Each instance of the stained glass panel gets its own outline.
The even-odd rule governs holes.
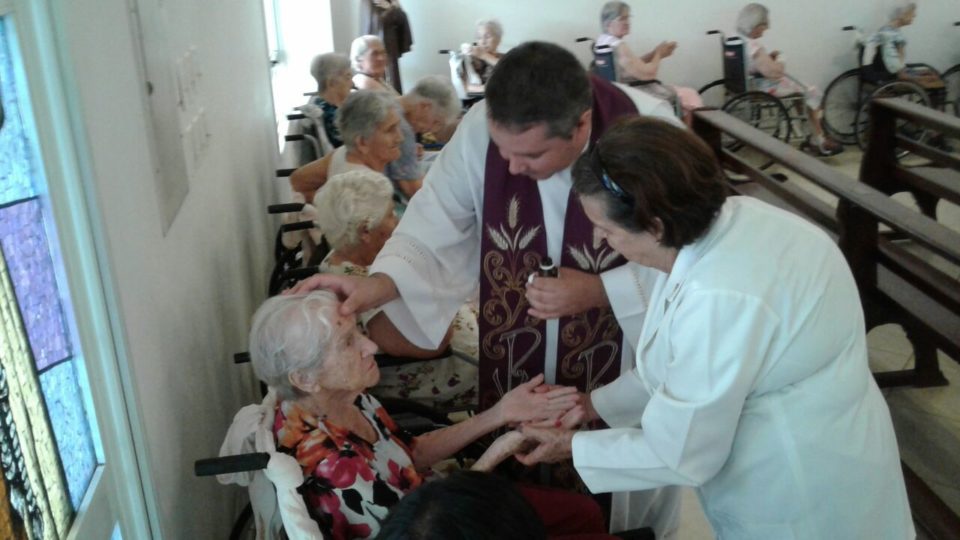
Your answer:
[[[15,84],[12,58],[7,43],[8,33],[4,21],[0,18],[0,92],[5,118],[3,125],[0,129],[0,204],[4,204],[36,195],[34,184],[31,179],[33,175],[30,149],[21,117]]]
[[[40,375],[40,381],[67,482],[73,508],[78,508],[97,464],[89,426],[82,401],[75,362],[71,360],[58,364]]]

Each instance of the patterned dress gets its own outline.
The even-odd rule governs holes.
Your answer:
[[[375,537],[390,508],[402,497],[420,485],[424,479],[413,466],[411,450],[413,438],[398,428],[376,399],[367,394],[361,394],[355,404],[375,429],[378,439],[372,444],[355,434],[307,411],[292,401],[283,401],[277,406],[273,431],[276,437],[278,451],[294,456],[303,470],[305,481],[299,489],[311,516],[320,526],[325,538],[335,540],[363,539]]]
[[[380,383],[370,391],[377,396],[408,399],[441,409],[460,409],[475,408],[477,404],[478,368],[454,355],[445,358],[408,363],[401,365],[380,368]],[[451,348],[471,358],[478,358],[478,340],[477,309],[466,304],[459,311],[453,322],[453,333],[451,341]],[[369,268],[348,262],[330,264],[331,256],[336,252],[332,252],[320,265],[320,272],[366,277]],[[359,320],[362,330],[366,334],[366,325],[382,310],[374,309],[360,315]]]

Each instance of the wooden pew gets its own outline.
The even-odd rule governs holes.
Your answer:
[[[711,146],[725,168],[746,176],[751,182],[730,182],[733,193],[756,197],[804,216],[835,237],[857,281],[868,329],[893,322],[902,325],[915,351],[916,367],[910,370],[874,374],[882,386],[901,384],[928,386],[948,384],[939,369],[936,352],[938,348],[956,361],[960,361],[960,288],[954,278],[906,248],[906,241],[942,257],[951,263],[960,266],[960,234],[888,197],[891,177],[921,194],[956,201],[958,185],[950,180],[957,177],[958,162],[953,155],[896,137],[896,118],[905,118],[951,137],[960,137],[960,123],[957,119],[889,99],[874,101],[871,138],[858,181],[718,110],[695,111],[694,130]],[[914,519],[936,538],[960,538],[960,519],[904,464]],[[840,199],[836,209],[796,182],[780,182],[746,162],[720,142],[730,137],[766,156]],[[894,156],[897,148],[906,148],[948,168],[912,170],[900,166]],[[896,235],[881,234],[880,224],[889,227]]]

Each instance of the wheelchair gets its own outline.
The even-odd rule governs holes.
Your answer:
[[[739,36],[727,37],[720,30],[709,30],[706,35],[719,35],[722,47],[723,78],[710,82],[698,90],[706,106],[718,108],[774,138],[788,144],[794,136],[803,138],[803,129],[794,127],[794,121],[804,126],[806,121],[804,94],[798,93],[780,97],[753,89],[752,79],[757,79],[748,73],[745,40]],[[757,154],[744,145],[730,138],[724,137],[721,142],[725,148],[739,154],[744,159],[762,169],[768,168],[773,162]]]
[[[925,89],[916,83],[894,79],[875,67],[879,51],[869,46],[862,32],[856,26],[846,26],[841,30],[854,32],[855,50],[857,54],[857,67],[844,72],[828,85],[823,97],[823,127],[832,137],[845,144],[857,144],[862,150],[866,147],[869,130],[869,104],[873,99],[885,97],[896,97],[929,107],[946,102],[943,91]],[[899,121],[898,130],[902,135],[918,141],[923,141],[930,135],[927,131],[906,121]],[[938,73],[933,67],[920,63],[910,63],[907,68],[923,69]]]
[[[589,43],[593,57],[588,69],[594,75],[611,82],[618,82],[614,49],[608,46],[596,47],[594,39],[587,37],[581,37],[574,40],[578,43]],[[657,79],[631,81],[625,83],[666,102],[670,103],[676,117],[682,119],[683,113],[678,96],[671,88]]]

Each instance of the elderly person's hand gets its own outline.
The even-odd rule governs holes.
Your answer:
[[[320,289],[327,289],[336,293],[343,301],[339,308],[340,313],[345,316],[363,312],[380,306],[398,297],[399,294],[392,279],[385,274],[376,273],[367,277],[321,274],[314,275],[297,283],[293,288],[287,290],[282,294],[301,294]]]
[[[543,428],[530,426],[523,426],[520,431],[525,437],[539,443],[529,453],[515,453],[516,459],[522,463],[529,466],[539,463],[556,463],[570,458],[572,454],[572,441],[575,431],[564,429]]]
[[[673,41],[665,41],[658,45],[659,52],[662,59],[671,56],[675,50],[677,46],[677,42]]]
[[[564,412],[553,417],[541,421],[527,422],[524,424],[533,427],[556,428],[571,429],[577,429],[584,423],[599,419],[599,415],[592,406],[592,402],[588,393],[578,392],[576,405]],[[557,387],[553,385],[543,384],[534,390],[538,392],[545,392]]]
[[[529,448],[532,443],[519,431],[509,431],[496,439],[484,452],[471,468],[471,470],[486,472],[490,472],[503,461],[509,457],[523,451],[524,449]]]
[[[593,308],[605,306],[609,304],[600,276],[561,266],[558,278],[536,277],[526,285],[526,296],[531,305],[528,314],[543,319],[554,319],[583,312]]]
[[[550,418],[555,418],[569,410],[579,402],[576,387],[557,386],[543,392],[539,392],[535,389],[543,383],[544,375],[540,373],[505,394],[491,409],[500,425],[511,425],[524,422],[544,420]]]

